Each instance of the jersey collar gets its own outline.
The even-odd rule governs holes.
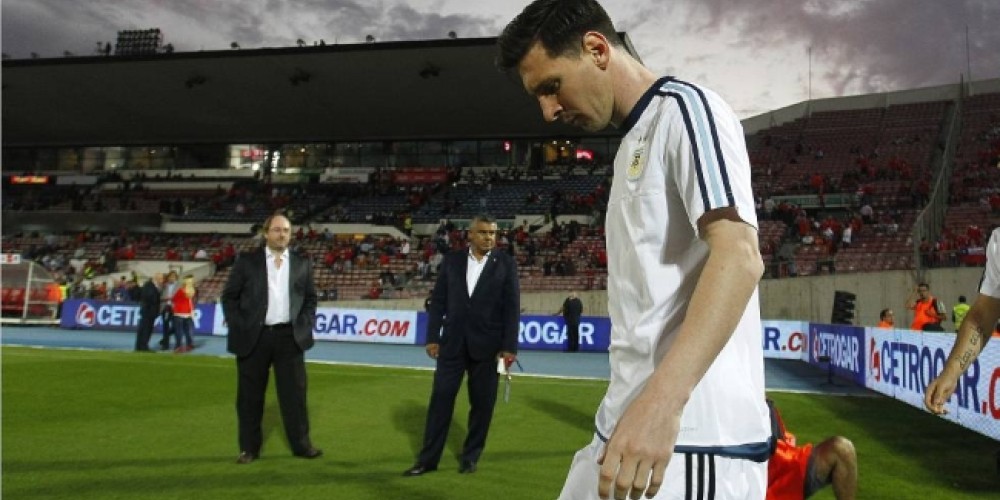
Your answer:
[[[627,134],[638,120],[649,103],[663,85],[674,78],[667,76],[659,79],[644,93],[630,112],[623,123],[621,129],[623,134]]]

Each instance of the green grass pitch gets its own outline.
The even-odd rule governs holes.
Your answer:
[[[425,500],[479,498],[513,500],[553,499],[557,496],[573,453],[591,439],[593,413],[606,385],[601,381],[516,377],[510,403],[498,403],[489,441],[477,474],[459,475],[457,457],[465,432],[466,398],[460,394],[446,452],[438,472],[411,479],[400,475],[413,462],[421,437],[432,375],[429,371],[320,364],[309,365],[309,403],[314,443],[327,454],[312,461],[292,457],[283,435],[273,388],[268,390],[263,457],[251,465],[236,465],[235,361],[223,358],[7,347],[2,350],[2,497],[6,499],[269,499],[274,498],[393,499]],[[1000,498],[1000,476],[997,469],[998,442],[883,397],[844,397],[773,393],[789,427],[801,441],[817,441],[832,433],[847,435],[857,445],[860,467],[859,499],[921,499]],[[833,495],[828,488],[813,498],[828,499]]]

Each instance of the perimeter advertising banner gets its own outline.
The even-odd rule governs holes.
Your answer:
[[[928,384],[941,372],[957,335],[951,333],[924,332],[868,328],[866,355],[867,376],[865,385],[869,388],[921,409]],[[994,341],[987,344],[979,356],[959,379],[955,392],[947,403],[947,414],[944,418],[1000,441],[1000,344]]]
[[[313,333],[315,339],[321,341],[340,341],[397,344],[416,344],[418,323],[417,312],[410,311],[349,309],[318,307],[316,314]],[[216,307],[214,331],[216,335],[227,336],[228,330],[221,304]]]
[[[522,315],[520,319],[518,338],[519,349],[532,350],[545,350],[562,351],[567,349],[566,325],[563,317],[559,316],[535,315]],[[607,352],[610,342],[610,319],[605,317],[595,317],[583,316],[581,320],[579,330],[579,351],[584,352]]]
[[[560,316],[536,315],[521,315],[518,334],[518,350],[535,350],[564,351],[567,347],[566,327],[564,319]],[[580,344],[579,348],[581,352],[607,352],[610,340],[610,318],[583,316],[581,320],[580,329]],[[417,343],[421,345],[426,343],[427,322],[427,313],[421,312],[418,319],[419,323]]]
[[[762,321],[764,358],[806,360],[808,356],[808,323],[799,321]]]
[[[101,301],[88,299],[69,299],[62,304],[60,324],[61,328],[76,329],[89,329],[123,331],[136,331],[140,316],[138,303]],[[211,335],[215,328],[216,304],[197,304],[192,316],[195,335]],[[161,318],[158,316],[154,324],[154,331],[162,332]]]
[[[834,374],[840,377],[851,380],[859,386],[865,386],[865,328],[846,325],[834,325],[810,323],[809,336],[809,351],[807,361],[811,364],[827,369],[832,368]]]

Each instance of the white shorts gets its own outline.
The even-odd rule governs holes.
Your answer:
[[[702,454],[674,453],[666,470],[664,482],[654,500],[714,499],[723,500],[760,500],[765,499],[767,475],[767,463],[758,463],[745,459],[738,459]],[[598,500],[598,478],[600,467],[597,462],[605,444],[596,435],[591,443],[576,453],[562,491],[558,500]]]

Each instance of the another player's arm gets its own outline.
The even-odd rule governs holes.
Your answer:
[[[956,388],[958,379],[976,359],[992,336],[993,327],[1000,318],[1000,299],[980,293],[963,321],[952,349],[947,359],[942,373],[928,385],[924,399],[925,407],[934,414],[946,414],[945,404]]]
[[[663,482],[664,472],[672,454],[679,429],[682,412],[693,390],[731,337],[764,271],[755,228],[742,221],[732,207],[707,212],[699,221],[701,238],[708,244],[710,252],[688,306],[686,316],[674,343],[654,371],[644,388],[622,415],[605,448],[599,482],[599,493],[602,498],[609,498],[613,488],[619,492],[630,492],[636,499],[644,490],[648,498],[654,497]],[[646,491],[647,477],[650,485]]]

